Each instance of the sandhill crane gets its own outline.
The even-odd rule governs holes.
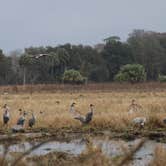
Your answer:
[[[75,119],[80,121],[82,124],[86,124],[90,123],[93,117],[94,109],[93,107],[95,106],[92,104],[90,104],[90,112],[89,112],[84,116],[86,117],[81,116],[75,117]]]
[[[72,113],[75,112],[75,108],[74,107],[76,103],[73,102],[70,107],[70,110],[68,110]]]
[[[25,122],[25,118],[27,114],[25,111],[24,111],[22,115],[20,117],[17,122],[17,125],[19,125],[23,127]]]
[[[128,110],[129,114],[135,113],[133,112],[138,112],[142,110],[143,110],[142,106],[136,103],[135,99],[132,99],[131,103],[128,109],[129,111]]]
[[[164,120],[163,118],[163,123],[166,124],[166,117]]]
[[[9,111],[11,110],[9,108],[6,103],[3,107],[4,111],[3,109],[3,123],[4,125],[8,125],[8,123],[10,119],[10,115]]]
[[[72,115],[74,117],[80,116],[80,112],[76,110],[75,111],[75,107],[76,103],[74,102],[73,102],[70,107],[69,111]]]
[[[137,117],[132,120],[132,121],[135,126],[144,127],[144,126],[147,121],[146,117]]]
[[[33,111],[32,113],[32,117],[30,118],[28,124],[30,128],[31,126],[31,128],[35,125],[36,121],[36,116],[35,118]]]
[[[24,129],[25,117],[27,114],[25,111],[23,113],[21,108],[20,110],[19,108],[20,114],[20,118],[18,120],[16,125],[12,127],[12,131],[15,132],[24,132]]]
[[[39,54],[34,57],[37,59],[38,59],[45,56],[48,56],[48,54]]]

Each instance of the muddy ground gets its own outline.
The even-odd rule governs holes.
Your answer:
[[[23,145],[25,146],[28,143],[30,143],[30,151],[22,152],[9,152],[10,156],[14,157],[17,160],[26,153],[27,157],[23,157],[19,160],[26,163],[21,165],[28,164],[25,162],[31,163],[31,165],[36,164],[43,166],[48,165],[54,165],[55,163],[59,165],[73,165],[74,162],[77,165],[83,163],[86,165],[86,161],[93,162],[89,159],[88,154],[81,154],[81,152],[77,155],[72,154],[65,151],[51,151],[46,145],[47,149],[44,150],[49,152],[42,155],[27,156],[36,148],[45,144],[52,142],[51,146],[54,146],[56,141],[60,146],[69,146],[72,142],[76,140],[80,140],[78,144],[82,142],[86,145],[90,143],[90,141],[98,137],[104,142],[105,140],[112,141],[112,140],[116,142],[124,140],[126,143],[141,139],[143,138],[147,140],[147,144],[143,148],[143,152],[148,146],[148,148],[157,142],[162,142],[165,147],[166,140],[166,133],[165,129],[161,128],[156,129],[155,131],[151,130],[141,129],[128,129],[121,131],[115,131],[107,129],[103,130],[95,130],[89,127],[81,129],[70,129],[66,128],[56,129],[51,128],[47,129],[41,128],[31,130],[27,129],[22,133],[13,133],[9,130],[7,131],[1,130],[0,140],[0,144],[10,149],[12,147]],[[153,154],[148,150],[146,154],[143,153],[141,157],[138,155],[133,161],[132,165],[136,166],[140,163],[145,163],[150,161],[145,155],[147,155],[151,159]],[[103,160],[101,162],[107,163],[109,166],[109,162],[107,157],[103,155],[100,150],[94,152],[93,149],[90,153],[93,160],[94,157],[94,160],[99,157]],[[118,155],[113,157],[113,161],[119,159]],[[77,143],[71,146],[77,148],[81,147],[75,147]],[[129,147],[133,144],[129,143]],[[154,140],[153,142],[150,140]],[[37,143],[37,144],[33,144],[33,143]],[[118,144],[119,147],[119,143]]]
[[[103,130],[98,129],[94,129],[90,127],[84,127],[86,128],[78,129],[73,129],[63,128],[59,129],[49,128],[41,128],[31,129],[27,129],[26,128],[24,132],[13,133],[9,128],[6,132],[6,130],[0,130],[0,143],[6,141],[13,141],[15,142],[23,140],[28,140],[26,141],[35,140],[42,140],[53,139],[67,141],[77,138],[83,138],[86,136],[105,136],[111,139],[115,139],[118,138],[126,140],[133,140],[137,138],[141,138],[144,137],[151,140],[157,140],[155,141],[166,143],[166,129],[164,128],[159,128],[154,130],[146,129],[131,129],[129,128],[125,130],[119,131],[107,129],[101,129]]]

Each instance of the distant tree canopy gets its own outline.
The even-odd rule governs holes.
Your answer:
[[[158,81],[159,80],[161,82],[166,82],[166,75],[159,75]]]
[[[112,38],[112,42],[107,42],[102,53],[101,53],[103,60],[104,58],[105,64],[109,73],[109,75],[108,80],[112,81],[115,75],[120,69],[120,67],[124,65],[129,63],[133,63],[134,61],[134,60],[131,48],[130,47],[128,44],[129,43],[122,43],[122,42],[118,40],[114,40],[114,42]]]
[[[0,85],[9,84],[11,84],[15,82],[14,77],[15,79],[15,74],[13,70],[12,69],[12,64],[11,57],[5,57],[5,55],[4,55],[2,50],[0,50]]]
[[[153,32],[146,32],[143,30],[134,30],[132,34],[129,35],[128,42],[131,47],[132,51],[133,56],[134,54],[135,61],[136,63],[141,64],[145,67],[147,74],[147,79],[150,80],[157,80],[159,74],[162,70],[166,71],[164,69],[166,64],[162,62],[165,61],[165,56],[166,56],[165,52],[166,50],[163,43],[161,43],[161,36],[166,38],[166,34],[161,34]]]
[[[113,43],[119,41],[120,41],[120,37],[116,36],[112,36],[107,38],[106,39],[105,37],[104,42],[109,43]]]
[[[136,83],[141,82],[146,80],[146,75],[145,70],[143,66],[139,64],[128,64],[126,65],[121,67],[121,69],[117,75],[115,75],[115,81],[124,82]]]
[[[79,73],[82,77],[86,77],[89,82],[109,82],[114,81],[114,78],[120,76],[120,71],[122,74],[122,66],[136,64],[140,65],[144,68],[146,73],[146,77],[148,81],[156,81],[162,78],[161,76],[166,76],[166,33],[159,33],[150,31],[138,30],[134,30],[129,36],[126,41],[121,41],[118,36],[111,36],[106,38],[103,43],[97,43],[96,46],[72,45],[69,43],[53,47],[52,46],[42,47],[33,47],[25,48],[24,52],[16,51],[12,52],[10,56],[6,56],[0,48],[0,85],[11,84],[21,84],[54,83],[59,83],[63,82],[64,74],[66,72],[72,70]]]
[[[68,70],[67,69],[64,73],[62,78],[64,83],[80,84],[81,84],[85,83],[86,79],[86,78],[81,75],[79,71],[72,69]]]

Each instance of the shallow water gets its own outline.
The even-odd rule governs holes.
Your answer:
[[[78,155],[85,150],[86,146],[86,142],[82,139],[76,139],[69,142],[61,142],[55,141],[49,142],[43,145],[37,149],[31,152],[29,156],[40,155],[44,155],[50,152],[64,152],[75,155],[76,156]],[[140,139],[137,139],[133,141],[129,141],[127,142],[123,140],[110,140],[103,137],[95,137],[91,140],[93,140],[93,144],[97,146],[100,146],[104,154],[105,154],[109,157],[114,157],[125,154],[127,149],[130,149],[140,141]],[[156,146],[160,144],[154,141],[149,140],[145,142],[145,143],[139,151],[138,150],[134,156],[134,157],[132,165],[137,166],[146,166],[152,160],[154,152]],[[9,155],[10,153],[11,152],[24,152],[26,151],[35,145],[39,144],[41,142],[22,142],[17,144],[13,144],[9,146]],[[0,144],[0,155],[2,155],[4,151],[4,145]],[[166,144],[162,144],[162,145],[166,147]]]

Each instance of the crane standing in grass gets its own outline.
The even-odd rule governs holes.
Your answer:
[[[25,123],[27,113],[24,111],[21,115],[17,122],[17,125],[19,125],[23,127]]]
[[[24,111],[23,113],[21,108],[20,110],[19,108],[20,114],[20,116],[18,120],[17,119],[17,124],[16,125],[12,127],[12,131],[15,132],[24,132],[24,126],[26,118],[27,113]]]
[[[76,104],[77,103],[73,102],[70,107],[70,110],[69,111],[72,115],[74,117],[80,116],[81,114],[79,111],[75,110],[75,106]]]
[[[132,99],[131,103],[129,107],[129,114],[138,113],[142,111],[143,109],[144,108],[140,105],[136,103],[135,99]],[[135,124],[133,125],[141,128],[143,128],[147,121],[147,118],[145,117],[134,117],[136,118],[132,119],[132,123]]]
[[[28,124],[30,128],[31,126],[31,128],[35,125],[36,121],[36,116],[35,118],[33,111],[32,113],[32,117],[30,118]]]
[[[139,127],[143,128],[145,124],[147,121],[146,117],[137,117],[132,120],[132,121],[134,125]]]
[[[9,114],[10,110],[9,108],[6,103],[3,107],[3,122],[4,126],[8,126],[8,123],[10,119],[10,112]]]
[[[128,110],[129,114],[131,114],[135,112],[141,112],[139,111],[143,110],[142,106],[136,103],[135,99],[132,99],[131,104],[130,104],[128,109],[129,111]]]
[[[166,124],[166,118],[164,118],[163,121],[164,124]]]
[[[90,104],[90,111],[84,116],[78,116],[74,118],[77,120],[78,120],[83,124],[89,124],[92,120],[94,112],[94,105],[92,104]]]

